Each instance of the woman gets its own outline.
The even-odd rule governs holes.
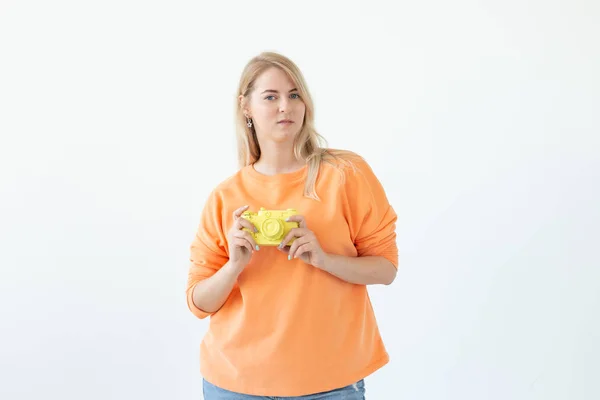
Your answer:
[[[321,136],[315,131],[313,104],[302,74],[294,63],[281,55],[268,52],[251,59],[241,75],[236,106],[240,170],[215,188],[206,201],[197,233],[191,246],[191,259],[187,289],[188,307],[199,318],[211,317],[209,329],[201,345],[201,367],[204,395],[207,400],[220,399],[296,398],[301,399],[364,399],[364,378],[388,363],[389,357],[381,339],[366,287],[370,284],[389,284],[395,279],[397,269],[396,216],[380,183],[367,163],[354,152],[326,149],[320,146]],[[268,210],[296,209],[297,213],[288,219],[298,226],[290,230],[278,246],[258,246],[258,227],[241,215],[247,211],[256,212],[262,207]]]

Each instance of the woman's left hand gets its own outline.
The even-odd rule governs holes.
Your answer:
[[[307,228],[306,222],[304,217],[300,215],[295,215],[288,218],[287,221],[292,222],[299,222],[299,228],[292,228],[284,238],[278,248],[282,252],[288,253],[288,260],[298,258],[307,263],[319,268],[324,268],[327,257],[314,233]],[[290,246],[286,245],[292,238],[296,238]]]

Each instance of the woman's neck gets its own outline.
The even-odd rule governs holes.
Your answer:
[[[284,149],[283,146],[267,145],[265,146],[261,145],[261,156],[259,160],[254,163],[254,169],[258,172],[265,175],[273,175],[292,172],[299,169],[305,165],[304,161],[295,158],[292,145],[287,146]]]

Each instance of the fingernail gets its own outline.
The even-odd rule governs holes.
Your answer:
[[[284,220],[287,222],[289,222],[290,218],[291,217],[289,217]]]
[[[258,245],[255,246],[255,247],[257,251],[260,249]]]
[[[291,260],[291,255],[288,255],[288,260]]]
[[[258,231],[258,230],[255,226],[254,228],[254,232],[257,233]]]

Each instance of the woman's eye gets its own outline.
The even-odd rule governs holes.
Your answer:
[[[269,100],[270,100],[274,98],[276,96],[274,96],[270,95],[272,96],[268,96],[264,99]]]
[[[292,94],[289,96],[294,99],[296,99],[300,98],[300,95],[296,93]]]

